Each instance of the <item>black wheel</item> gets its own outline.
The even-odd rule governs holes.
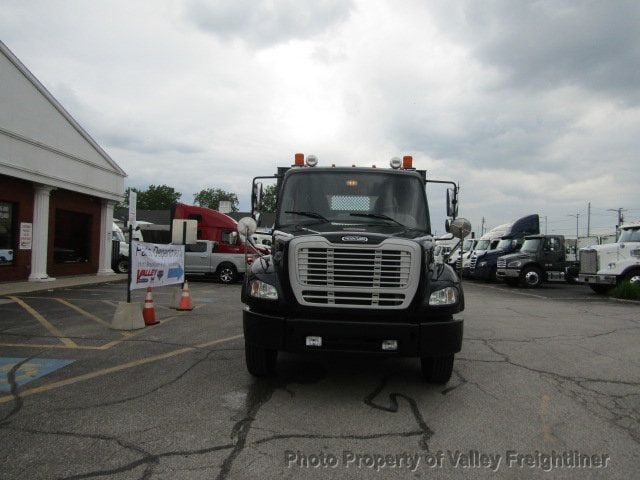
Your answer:
[[[606,294],[612,287],[608,285],[596,284],[589,284],[589,286],[595,293],[600,294]]]
[[[504,278],[504,280],[505,284],[511,287],[517,287],[519,283],[519,279],[517,278]]]
[[[449,356],[433,357],[422,357],[421,362],[422,376],[426,382],[438,384],[446,384],[450,379],[452,374],[454,361],[454,355],[447,355]]]
[[[268,349],[245,343],[245,357],[247,368],[250,374],[256,377],[264,377],[273,374],[275,370],[277,358],[277,350]]]
[[[129,269],[129,262],[127,258],[121,257],[118,261],[116,265],[116,272],[119,273],[127,273]]]
[[[529,266],[524,269],[521,274],[520,281],[523,286],[529,288],[539,288],[543,281],[543,274],[541,270],[537,267],[533,266]]]
[[[640,270],[636,269],[635,269],[626,273],[623,278],[623,281],[627,281],[627,282],[636,284],[640,284]]]
[[[238,278],[238,273],[234,265],[230,264],[223,264],[218,267],[217,274],[219,279],[222,283],[229,284],[236,282]]]

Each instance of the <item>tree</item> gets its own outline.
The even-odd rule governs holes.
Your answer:
[[[166,185],[150,185],[146,190],[142,190],[132,187],[128,187],[125,192],[125,198],[121,205],[128,208],[129,202],[129,194],[132,190],[137,193],[136,208],[142,210],[169,210],[181,197],[181,193],[175,191],[175,189]]]
[[[214,210],[218,210],[220,201],[231,201],[231,211],[235,212],[238,211],[238,206],[239,202],[236,194],[234,193],[225,191],[219,188],[207,188],[209,189],[204,189],[194,195],[194,203]]]
[[[262,201],[262,213],[272,213],[276,211],[277,191],[277,187],[274,183],[274,185],[270,185],[264,188],[263,192]]]

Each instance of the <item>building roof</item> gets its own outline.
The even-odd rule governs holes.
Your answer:
[[[0,112],[0,174],[6,175],[113,200],[121,200],[124,190],[124,178],[126,174],[116,163],[81,126],[1,40],[0,42],[0,102],[3,106]]]

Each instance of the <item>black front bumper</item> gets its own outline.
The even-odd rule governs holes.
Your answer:
[[[301,318],[288,318],[255,312],[246,307],[243,313],[243,324],[245,341],[250,344],[276,350],[291,352],[331,351],[336,352],[364,352],[390,354],[409,357],[442,356],[460,352],[463,333],[463,320],[453,320],[418,323],[363,321],[305,319]],[[322,336],[322,347],[306,347],[306,336]],[[382,351],[383,340],[398,340],[398,351]]]

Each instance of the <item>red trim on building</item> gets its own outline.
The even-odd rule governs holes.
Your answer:
[[[14,251],[14,262],[11,264],[6,264],[0,265],[0,281],[21,280],[26,280],[30,274],[31,262],[31,250],[18,250],[19,232],[20,222],[33,223],[33,211],[34,193],[33,184],[30,182],[2,175],[0,175],[0,201],[13,202],[15,210],[14,217],[15,218],[13,235],[14,239],[13,249]]]

